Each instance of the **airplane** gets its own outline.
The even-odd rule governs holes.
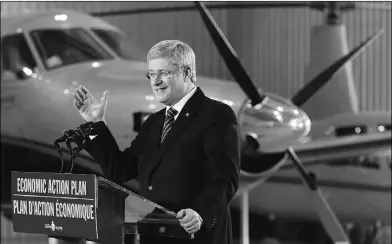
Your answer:
[[[331,115],[326,118],[314,118],[299,107],[312,99],[321,98],[316,104],[322,107],[325,96],[319,96],[328,87],[324,84],[329,81],[329,85],[342,90],[336,83],[337,72],[349,72],[347,68],[352,58],[379,36],[374,36],[349,53],[339,52],[331,63],[338,60],[324,72],[323,67],[310,66],[312,70],[319,68],[316,76],[290,100],[263,91],[255,87],[227,40],[214,22],[206,8],[199,4],[198,8],[215,42],[221,39],[220,48],[227,48],[221,52],[237,83],[197,76],[197,83],[207,95],[230,105],[238,116],[243,147],[242,153],[241,180],[238,198],[244,202],[249,201],[249,207],[258,211],[307,218],[317,218],[317,214],[309,210],[309,199],[298,185],[300,181],[291,162],[298,166],[300,161],[317,173],[319,187],[327,187],[329,195],[328,199],[339,217],[357,220],[368,220],[379,219],[390,224],[390,188],[390,166],[378,165],[381,169],[367,169],[364,162],[352,163],[359,157],[375,154],[390,158],[390,113],[360,113],[351,111]],[[72,91],[75,84],[83,84],[95,95],[107,90],[111,91],[107,112],[107,122],[121,149],[127,147],[148,115],[164,107],[155,101],[145,76],[147,69],[145,54],[124,35],[122,31],[99,18],[68,10],[52,10],[41,13],[32,13],[15,17],[2,18],[1,25],[1,148],[2,156],[1,161],[2,187],[2,206],[10,200],[8,185],[11,170],[47,172],[57,172],[60,167],[60,160],[53,140],[61,136],[64,130],[84,123],[73,107]],[[102,176],[101,169],[86,152],[82,151],[75,161],[74,173],[94,173]],[[125,186],[137,192],[137,182],[130,182]],[[362,204],[354,209],[353,202]],[[309,180],[309,173],[301,175]],[[365,199],[377,199],[373,203]],[[127,114],[117,112],[129,110]]]

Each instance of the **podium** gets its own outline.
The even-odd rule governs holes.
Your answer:
[[[42,234],[49,236],[52,243],[69,243],[82,243],[86,240],[102,244],[123,244],[125,235],[132,234],[164,236],[189,239],[193,237],[182,228],[176,218],[176,213],[165,208],[105,178],[91,174],[72,174],[29,172],[22,172],[12,171],[11,176],[11,198],[14,232]]]

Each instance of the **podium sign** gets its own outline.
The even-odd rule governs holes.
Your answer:
[[[15,232],[43,234],[53,236],[78,237],[89,239],[98,239],[97,212],[97,201],[98,187],[96,175],[76,174],[46,173],[42,172],[37,173],[31,172],[17,172],[13,171],[11,174],[11,191],[12,211],[13,227]]]
[[[15,232],[42,234],[47,235],[60,240],[65,237],[90,240],[105,244],[119,244],[124,243],[124,234],[137,234],[153,236],[161,236],[190,239],[195,237],[187,233],[176,218],[176,213],[145,198],[105,178],[91,174],[75,174],[32,172],[13,172],[11,174],[11,194],[13,227]]]

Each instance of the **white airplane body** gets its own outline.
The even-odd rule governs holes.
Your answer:
[[[123,59],[90,28],[112,31],[122,35],[121,31],[102,20],[70,11],[57,10],[31,15],[27,17],[19,16],[9,20],[1,20],[2,55],[4,55],[3,40],[8,36],[22,33],[37,65],[24,71],[27,76],[22,79],[6,77],[2,65],[1,100],[1,145],[14,153],[20,153],[19,148],[26,148],[51,157],[51,163],[60,169],[60,160],[52,141],[61,136],[66,129],[75,128],[84,122],[74,107],[72,92],[76,84],[81,84],[87,87],[96,98],[100,97],[105,90],[109,90],[109,94],[106,120],[121,149],[127,148],[137,133],[134,129],[136,112],[150,114],[160,110],[164,106],[155,101],[148,80],[144,77],[147,70],[147,63],[140,61]],[[332,208],[337,211],[337,215],[349,220],[367,221],[377,219],[389,223],[391,206],[391,194],[385,190],[391,188],[390,161],[390,147],[387,143],[391,137],[387,127],[391,122],[390,113],[350,113],[338,115],[318,121],[312,121],[312,128],[308,136],[300,138],[293,146],[299,157],[318,176],[320,187],[328,193]],[[303,186],[297,184],[299,174],[282,159],[275,168],[260,172],[248,172],[242,170],[240,192],[252,188],[250,192],[250,208],[263,213],[272,213],[277,215],[312,218],[317,218],[317,214],[311,210]],[[91,60],[65,65],[52,57],[44,59],[31,35],[33,31],[51,29],[64,31],[74,28],[82,29],[110,58],[102,60]],[[239,117],[248,96],[233,82],[198,76],[196,83],[209,96],[230,105]],[[378,169],[369,169],[361,167],[346,166],[312,165],[318,162],[327,162],[380,153],[389,156],[389,166]],[[76,159],[77,165],[93,173],[101,172],[100,168],[84,150]],[[367,133],[339,137],[334,134],[336,128],[353,125],[368,127]],[[40,161],[21,162],[28,171],[43,170]],[[257,125],[240,124],[241,136]],[[266,120],[273,125],[264,124],[266,136],[270,125],[271,134],[275,133],[273,121]],[[291,101],[279,97],[283,105],[291,106]],[[5,162],[4,157],[0,163],[15,166],[19,162]],[[53,65],[52,69],[48,71],[48,65]],[[276,141],[276,147],[280,146],[280,141]],[[365,186],[356,188],[352,185],[360,185]],[[272,143],[269,148],[275,148]],[[260,159],[259,164],[265,163]],[[19,159],[15,154],[15,161]],[[383,132],[380,126],[384,126]]]

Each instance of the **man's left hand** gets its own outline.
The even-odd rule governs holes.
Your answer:
[[[189,234],[193,234],[200,230],[202,224],[202,220],[199,214],[195,211],[191,209],[187,208],[188,209],[183,209],[178,212],[177,215],[177,220],[178,218],[181,225]]]

